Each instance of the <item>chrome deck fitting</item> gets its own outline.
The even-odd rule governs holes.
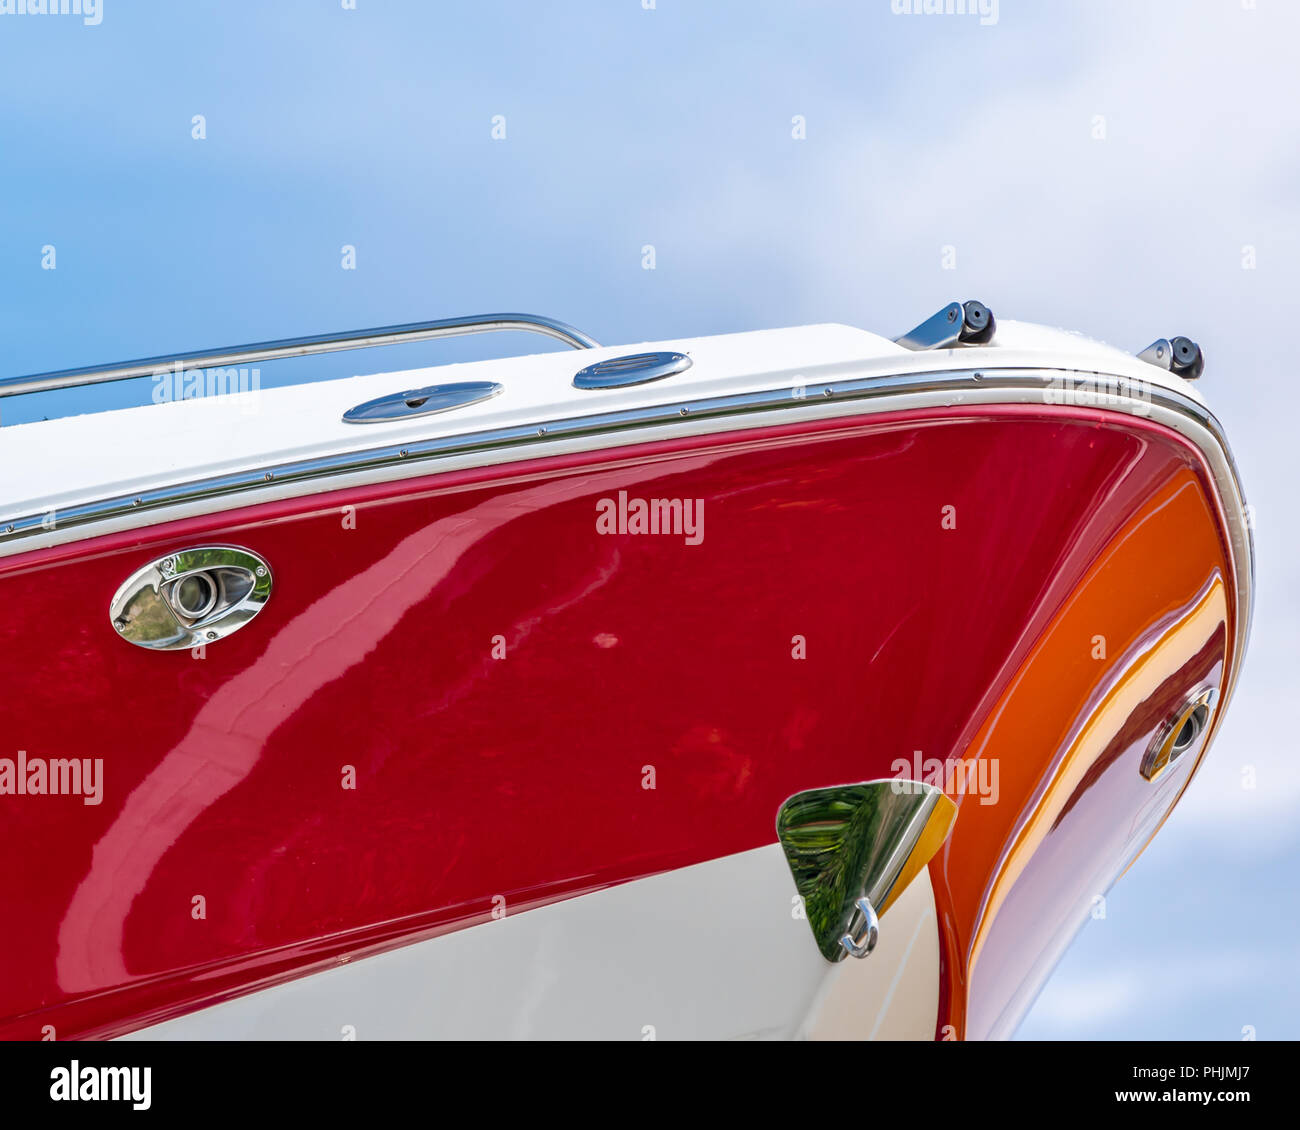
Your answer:
[[[1190,381],[1198,379],[1204,371],[1204,355],[1200,345],[1183,335],[1168,339],[1160,338],[1137,354],[1138,358]]]
[[[952,302],[907,333],[895,339],[895,343],[914,351],[949,348],[959,345],[983,345],[991,341],[995,333],[996,323],[992,313],[986,305],[974,300],[963,303]]]

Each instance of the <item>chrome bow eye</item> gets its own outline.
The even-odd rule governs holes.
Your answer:
[[[826,960],[835,964],[850,955],[866,958],[877,945],[881,918],[945,841],[956,815],[956,805],[940,788],[915,780],[895,778],[806,790],[788,798],[777,812],[777,834],[818,949]]]
[[[849,929],[840,940],[841,946],[851,955],[859,959],[869,956],[876,946],[879,935],[879,927],[878,918],[870,901],[864,896],[855,902],[855,912],[851,920]]]

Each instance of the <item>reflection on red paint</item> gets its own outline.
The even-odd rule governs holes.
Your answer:
[[[1155,813],[1133,762],[1165,700],[1186,677],[1223,678],[1233,607],[1221,537],[1197,455],[1170,431],[1079,409],[1001,408],[841,420],[566,456],[249,507],[0,560],[0,592],[14,613],[1,625],[7,746],[36,755],[104,758],[104,803],[92,809],[71,798],[1,798],[0,846],[11,863],[0,875],[0,951],[0,1034],[112,1035],[339,961],[487,919],[496,894],[518,909],[770,843],[777,806],[798,790],[888,775],[896,757],[961,755],[1000,757],[1000,802],[963,797],[951,841],[931,866],[943,932],[945,1022],[976,1035],[1017,991],[1016,972],[1054,942],[1045,928],[1074,912],[1080,890],[1062,891],[1061,860],[1087,856],[1098,883],[1175,797],[1190,767],[1163,778]],[[198,658],[131,648],[107,624],[108,598],[141,562],[196,541],[245,544],[272,564],[276,592],[258,620]],[[709,537],[691,547],[674,538],[595,534],[593,503],[623,490],[644,497],[705,499]],[[1106,664],[1088,659],[1088,639],[1100,631],[1112,642]]]

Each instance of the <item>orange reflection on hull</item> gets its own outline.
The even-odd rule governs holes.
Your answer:
[[[939,916],[946,1002],[939,1017],[939,1038],[1007,1037],[1089,913],[1099,913],[1107,889],[1147,844],[1183,791],[1217,724],[1217,713],[1193,747],[1155,782],[1142,778],[1139,765],[1154,737],[1193,688],[1224,686],[1232,635],[1231,570],[1218,511],[1201,474],[1185,465],[1172,470],[1108,539],[1070,590],[1044,593],[1026,628],[1038,636],[1000,696],[991,703],[966,751],[967,760],[996,759],[1000,786],[996,804],[971,796],[953,796],[960,810],[950,839],[930,865]]]

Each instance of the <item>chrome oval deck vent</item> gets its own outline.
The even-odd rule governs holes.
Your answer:
[[[272,574],[265,560],[250,551],[239,547],[211,546],[186,549],[151,562],[128,577],[110,603],[110,619],[115,631],[128,642],[152,650],[181,650],[217,641],[245,626],[263,608],[271,592]]]
[[[1179,761],[1187,752],[1201,744],[1208,729],[1218,691],[1213,688],[1203,688],[1189,696],[1156,733],[1141,763],[1140,772],[1145,779],[1153,781]]]
[[[603,360],[580,370],[573,379],[573,386],[580,389],[605,389],[632,386],[662,379],[683,372],[691,367],[692,361],[689,356],[676,352],[651,352]]]
[[[357,405],[343,414],[343,422],[355,424],[381,423],[417,418],[456,409],[494,397],[504,389],[498,382],[482,381],[466,381],[432,386],[389,395]]]

